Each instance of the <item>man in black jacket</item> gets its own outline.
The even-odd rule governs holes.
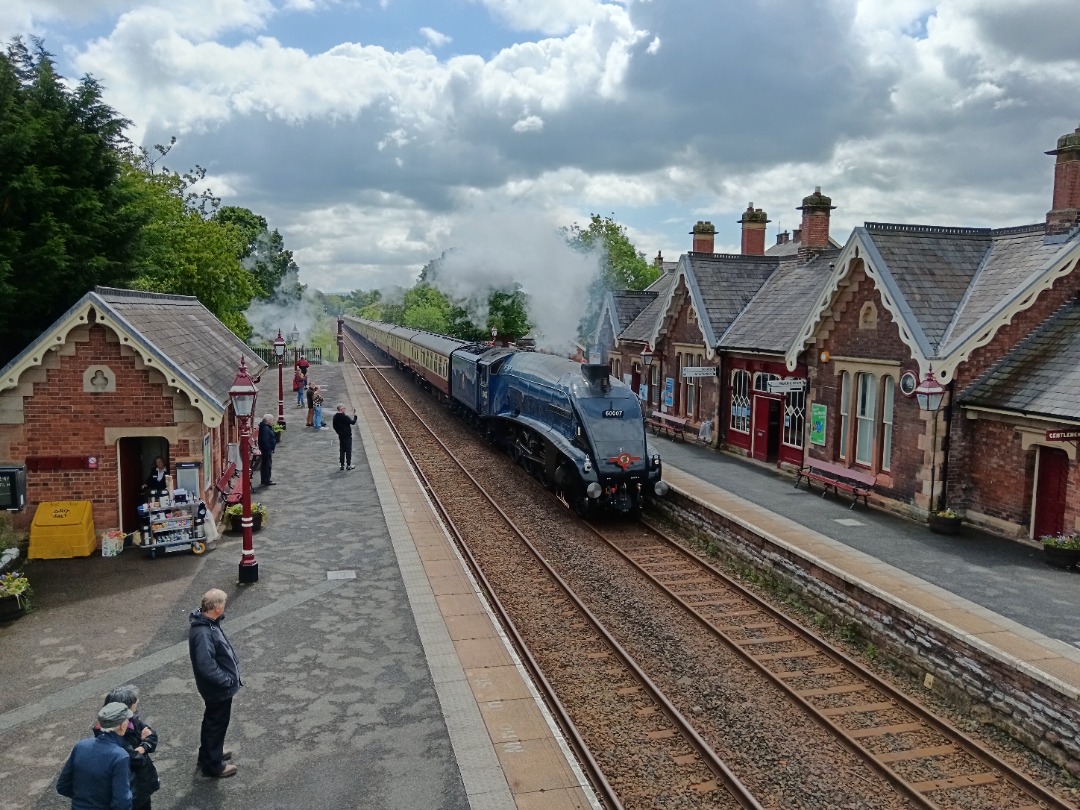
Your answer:
[[[351,462],[352,444],[352,426],[356,424],[357,418],[355,408],[351,418],[345,414],[345,404],[339,404],[332,421],[332,426],[339,439],[339,460],[340,470],[353,470],[354,467]]]
[[[273,428],[274,418],[273,414],[266,414],[259,426],[258,437],[258,445],[261,453],[260,482],[263,487],[276,484],[272,479],[272,458],[277,442],[277,436]]]
[[[242,684],[236,653],[220,626],[225,610],[227,595],[219,589],[212,589],[202,597],[200,609],[192,612],[189,617],[189,651],[197,688],[205,703],[198,756],[198,767],[204,775],[217,778],[232,777],[237,771],[236,766],[225,761],[232,758],[232,752],[224,749],[224,741],[231,716],[232,699]]]

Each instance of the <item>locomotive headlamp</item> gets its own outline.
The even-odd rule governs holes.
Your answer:
[[[583,464],[583,468],[585,473],[591,472],[593,467],[591,457],[587,456]]]
[[[666,482],[662,481],[657,481],[654,486],[654,492],[658,497],[662,497],[667,494],[669,490],[669,486]]]
[[[661,458],[658,453],[654,453],[651,458],[651,465],[654,469],[660,467],[661,462]]]

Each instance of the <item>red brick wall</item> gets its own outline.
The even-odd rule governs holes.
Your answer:
[[[82,330],[73,331],[68,340],[75,348],[74,354],[56,353],[56,367],[47,369],[45,381],[33,384],[33,395],[24,399],[25,424],[9,450],[14,459],[30,456],[97,456],[98,470],[29,471],[27,477],[27,515],[32,516],[37,504],[46,501],[69,500],[88,500],[92,502],[95,526],[100,529],[118,526],[118,466],[116,445],[105,445],[105,428],[175,426],[173,401],[165,384],[150,382],[151,371],[136,369],[136,356],[132,351],[122,352],[118,342],[107,340],[105,326],[89,326],[89,341],[72,342]],[[83,391],[83,373],[88,365],[107,365],[116,375],[115,393],[87,393]],[[193,450],[185,439],[169,448],[173,458],[189,456]]]

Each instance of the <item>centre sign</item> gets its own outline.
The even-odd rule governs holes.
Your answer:
[[[704,367],[683,367],[681,373],[683,379],[691,378],[712,377],[718,376],[718,366],[706,366]]]

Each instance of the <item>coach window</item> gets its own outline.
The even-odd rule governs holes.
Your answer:
[[[744,370],[733,370],[731,380],[731,387],[730,428],[738,432],[749,433],[750,415],[750,374]]]
[[[859,373],[857,377],[857,397],[856,410],[857,428],[855,460],[857,464],[871,467],[873,460],[874,438],[875,434],[877,383],[876,376],[866,373]]]

